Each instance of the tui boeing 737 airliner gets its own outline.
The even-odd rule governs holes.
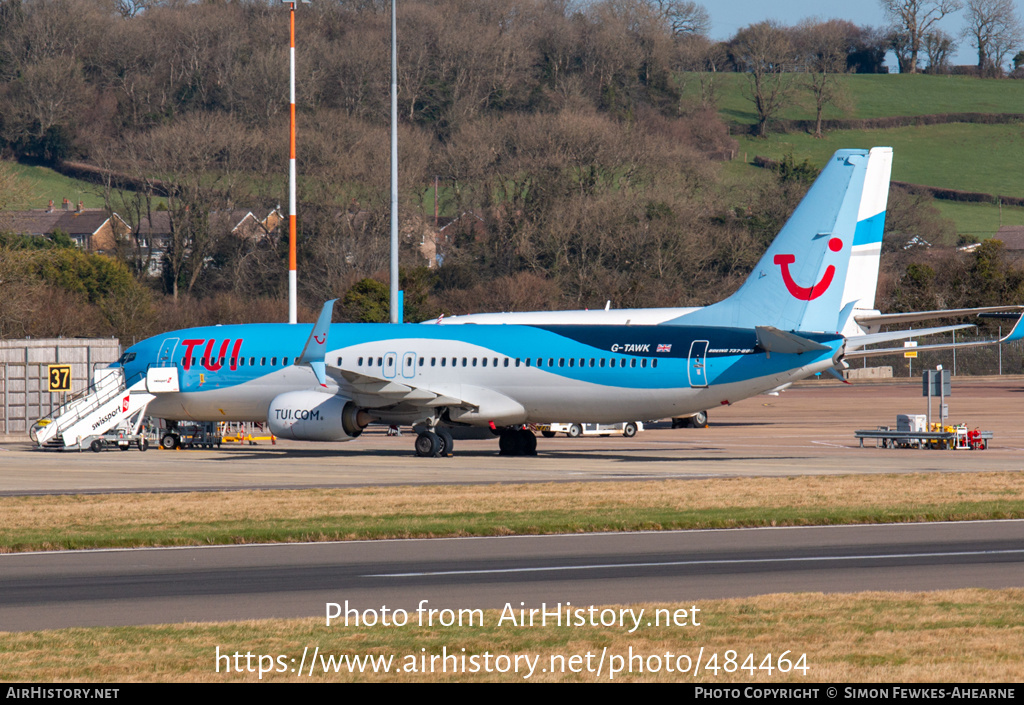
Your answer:
[[[331,324],[333,301],[326,303],[316,324],[256,324],[192,328],[156,336],[130,347],[115,365],[124,371],[123,409],[143,408],[151,416],[170,420],[265,421],[280,438],[317,441],[347,441],[358,437],[369,423],[412,424],[422,428],[415,441],[418,456],[449,455],[452,449],[451,426],[489,426],[499,437],[504,454],[534,454],[537,440],[524,425],[571,419],[577,422],[615,422],[683,415],[750,397],[842,365],[847,343],[843,331],[854,308],[843,299],[852,252],[863,243],[875,247],[881,242],[885,211],[862,214],[864,191],[877,191],[870,178],[872,158],[891,158],[891,151],[841,150],[835,154],[742,287],[724,300],[661,325],[507,325]],[[919,331],[876,334],[873,343],[924,334]],[[89,440],[79,432],[77,444]]]

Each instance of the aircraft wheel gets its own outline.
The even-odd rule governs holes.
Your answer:
[[[690,419],[692,427],[699,428],[706,428],[708,425],[708,416],[706,411],[700,411]]]
[[[691,426],[691,419],[687,418],[672,418],[671,423],[671,428],[673,429],[686,428]]]
[[[635,423],[630,422],[625,425],[624,430],[624,436],[628,438],[634,437],[637,433],[638,429]]]
[[[499,437],[499,455],[516,455],[515,448],[516,444],[514,435],[507,430],[504,430]]]
[[[441,448],[441,441],[437,434],[428,431],[418,434],[415,444],[415,450],[418,457],[437,457]]]
[[[127,444],[123,445],[120,445],[118,446],[121,451],[125,451],[129,450],[130,446]]]
[[[519,454],[524,455],[536,455],[537,440],[535,435],[529,429],[524,429],[518,432],[519,440]]]
[[[499,438],[499,455],[518,456],[523,454],[525,441],[521,431],[517,429],[504,429]]]
[[[553,438],[556,434],[555,432],[551,431],[542,431],[542,435],[546,438]]]
[[[179,441],[177,436],[173,434],[165,434],[161,439],[160,443],[161,447],[167,450],[175,449],[178,445]]]
[[[138,444],[138,448],[142,453],[148,450],[149,443],[148,439],[144,439],[140,440]]]
[[[103,450],[104,444],[102,440],[96,438],[90,445],[90,449],[94,452],[98,453]]]
[[[439,457],[451,457],[453,454],[453,438],[449,430],[439,426],[436,431],[436,433],[440,441],[441,446],[439,452]]]
[[[576,438],[582,436],[582,427],[578,424],[572,424],[568,432],[568,436],[572,438]]]

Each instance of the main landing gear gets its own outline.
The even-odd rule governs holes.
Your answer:
[[[499,440],[499,455],[515,456],[530,455],[536,455],[537,440],[534,434],[528,428],[518,427],[501,429]]]
[[[418,426],[418,432],[415,442],[415,452],[418,457],[452,457],[454,443],[450,430],[445,426],[439,423],[432,427]],[[537,440],[532,431],[523,426],[499,428],[492,428],[492,432],[499,436],[499,455],[516,456],[536,455]]]
[[[450,457],[453,453],[453,439],[451,434],[444,426],[436,426],[433,430],[429,430],[419,433],[415,442],[415,450],[418,457]]]

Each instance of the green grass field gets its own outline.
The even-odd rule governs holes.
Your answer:
[[[956,222],[958,233],[973,235],[978,240],[993,238],[1001,225],[1016,226],[1024,226],[1024,208],[1003,206],[1001,210],[997,205],[964,203],[939,200],[935,200],[934,205],[939,209],[943,216]]]
[[[1019,167],[1019,156],[1024,148],[1024,124],[985,125],[953,123],[938,125],[871,130],[840,130],[828,132],[823,140],[803,133],[771,134],[767,139],[739,136],[739,153],[746,162],[758,155],[778,160],[790,153],[798,162],[807,159],[819,166],[838,148],[894,147],[893,179],[911,183],[1015,197],[1024,196],[1024,174]],[[825,117],[867,118],[961,112],[1024,113],[1024,82],[1007,80],[985,80],[959,76],[895,75],[847,75],[839,77],[849,95],[847,111],[830,110]],[[944,216],[956,222],[957,231],[984,239],[993,235],[1001,225],[1024,225],[1024,209],[998,207],[994,205],[959,203],[935,200]],[[723,74],[717,78],[719,111],[728,122],[751,125],[757,121],[750,102],[744,95],[748,81],[742,74]],[[778,116],[787,119],[812,119],[813,111],[805,93],[799,91],[794,105]],[[734,169],[737,179],[751,171]],[[697,82],[692,81],[687,90],[693,92]]]
[[[790,153],[797,162],[807,159],[818,166],[822,165],[835,150],[842,148],[869,148],[875,146],[890,146],[894,148],[893,180],[939,187],[1017,197],[1024,197],[1024,170],[1020,170],[1020,155],[1024,153],[1024,125],[943,124],[939,125],[872,130],[848,130],[831,132],[822,140],[802,133],[772,134],[766,139],[740,137],[740,154],[752,160],[755,155],[778,159]]]
[[[67,198],[75,205],[81,200],[87,208],[102,208],[104,204],[102,193],[98,185],[64,176],[47,167],[26,165],[15,162],[6,162],[26,183],[31,196],[26,202],[10,204],[12,209],[21,210],[46,208],[49,200],[53,200],[55,207],[60,208],[63,198]]]
[[[838,77],[846,89],[849,107],[846,111],[831,109],[825,114],[827,118],[852,118],[860,119],[896,116],[975,112],[984,113],[1024,113],[1024,81],[973,78],[964,76],[886,75],[851,74]],[[719,111],[727,121],[745,124],[756,124],[756,114],[750,101],[744,95],[748,84],[745,74],[723,73],[714,77]],[[812,119],[815,111],[806,91],[796,90],[794,105],[777,116],[784,119]],[[699,83],[693,75],[685,79],[684,93],[691,97],[699,96]]]

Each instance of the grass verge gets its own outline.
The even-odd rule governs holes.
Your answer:
[[[482,535],[544,534],[584,532],[1000,519],[1024,517],[1024,472],[723,479],[687,481],[460,486],[431,486],[313,490],[21,497],[0,498],[0,552],[85,548],[223,544]]]
[[[536,665],[529,681],[611,681],[610,666],[632,664],[632,672],[619,672],[613,679],[630,681],[763,682],[1019,682],[1024,678],[1022,609],[1024,590],[971,590],[920,593],[790,594],[698,602],[700,626],[642,626],[631,635],[626,628],[597,626],[527,627],[499,624],[500,611],[485,611],[473,626],[418,627],[413,611],[405,627],[327,627],[322,619],[280,620],[120,628],[69,629],[29,633],[0,633],[0,680],[133,682],[316,681],[491,681],[522,682],[528,670],[524,655]],[[390,673],[324,668],[320,659],[309,676],[314,648],[324,658],[369,655],[390,664]],[[476,655],[480,673],[441,672],[444,653],[468,659]],[[498,656],[520,656],[520,671],[483,673],[486,653],[493,667],[503,663]],[[702,664],[717,664],[717,672],[702,669],[697,675],[677,672],[695,661],[703,648]],[[239,652],[243,669],[250,652],[252,672],[226,671],[230,655]],[[793,669],[784,674],[775,668],[783,655],[794,666],[805,653],[806,673]],[[691,601],[670,605],[643,605],[645,618],[659,608],[673,610],[692,607]],[[258,655],[267,655],[262,664],[271,671],[258,677]],[[308,647],[303,675],[294,672]],[[579,657],[576,674],[567,667],[571,656]],[[604,653],[602,674],[595,672]],[[768,672],[765,655],[774,668]]]

